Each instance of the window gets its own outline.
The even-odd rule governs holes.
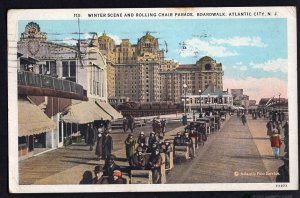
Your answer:
[[[65,78],[71,81],[76,82],[76,61],[62,61],[62,71],[63,77],[67,77]]]

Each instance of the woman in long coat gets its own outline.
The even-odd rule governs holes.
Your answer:
[[[280,136],[278,132],[278,130],[276,127],[273,131],[271,138],[271,145],[273,153],[276,159],[277,159],[280,153],[280,148],[282,143],[281,140]]]
[[[136,141],[133,137],[133,135],[131,134],[129,134],[125,141],[126,152],[126,156],[129,161],[135,152],[136,142]]]
[[[273,128],[273,123],[270,119],[270,122],[269,120],[266,126],[267,128],[267,136],[271,136],[270,137],[272,136]]]

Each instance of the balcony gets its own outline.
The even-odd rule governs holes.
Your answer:
[[[36,74],[32,72],[22,71],[18,71],[18,94],[22,95],[43,96],[50,96],[63,98],[67,98],[81,100],[87,100],[86,92],[81,85],[74,82],[68,80],[60,79],[46,75]]]

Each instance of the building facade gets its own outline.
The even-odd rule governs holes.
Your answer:
[[[217,62],[210,57],[206,56],[202,58],[194,64],[180,65],[173,60],[165,60],[163,50],[159,49],[158,39],[154,37],[148,32],[145,35],[138,39],[137,44],[131,44],[128,39],[122,39],[120,45],[116,45],[114,40],[104,33],[98,38],[99,48],[102,54],[106,57],[108,81],[108,96],[111,98],[117,98],[128,97],[131,101],[140,102],[152,102],[167,101],[176,103],[180,103],[183,92],[183,84],[187,84],[187,90],[189,94],[198,94],[200,90],[206,89],[210,84],[214,84],[219,89],[223,90],[223,73],[222,64]]]
[[[65,109],[75,104],[85,103],[87,100],[92,103],[102,112],[101,103],[106,109],[110,108],[104,103],[108,102],[107,81],[107,68],[105,59],[99,49],[98,40],[93,38],[86,40],[82,40],[75,46],[63,44],[55,43],[48,41],[47,33],[41,32],[39,24],[31,22],[26,25],[25,30],[21,35],[17,45],[18,57],[18,94],[21,105],[33,109],[37,106],[46,116],[52,120],[56,127],[50,130],[40,131],[37,133],[32,133],[28,131],[27,138],[23,135],[27,133],[19,134],[19,141],[20,145],[30,145],[31,151],[29,147],[24,149],[34,154],[34,148],[51,149],[63,146],[64,142],[64,138],[71,136],[73,132],[78,132],[78,122],[73,120],[69,122],[63,121],[64,114]],[[81,88],[80,93],[82,97],[75,97],[77,92],[77,88]],[[26,91],[20,92],[19,80],[22,86]],[[35,124],[28,122],[25,126],[29,128]],[[27,86],[24,86],[24,78]],[[64,91],[58,91],[61,87]],[[37,85],[42,87],[37,89]],[[100,105],[94,103],[98,101]],[[34,90],[29,92],[27,90]]]
[[[213,84],[217,89],[223,90],[223,74],[222,64],[217,62],[210,57],[206,56],[200,59],[194,64],[179,65],[169,70],[163,70],[160,72],[162,81],[162,100],[171,101],[177,103],[181,101],[181,97],[183,93],[183,85],[186,84],[187,86],[187,94],[192,95],[198,95],[206,89],[209,85]]]
[[[107,72],[108,78],[108,95],[113,98],[116,97],[122,98],[123,97],[129,97],[131,101],[149,102],[152,101],[160,101],[161,97],[160,90],[160,78],[159,74],[163,59],[163,51],[158,48],[158,39],[154,37],[147,32],[145,35],[138,40],[137,44],[131,44],[128,39],[122,39],[121,45],[115,45],[115,41],[104,33],[98,38],[99,48],[102,54],[106,57],[106,61],[108,66]]]

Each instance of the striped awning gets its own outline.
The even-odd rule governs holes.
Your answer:
[[[39,107],[35,105],[30,103],[29,101],[23,100],[18,100],[18,130],[19,128],[18,135],[19,137],[24,136],[26,136],[38,134],[49,131],[56,128],[56,126],[55,122],[50,119]]]
[[[117,111],[108,103],[104,102],[96,101],[96,102],[99,106],[101,108],[107,113],[112,116],[113,119],[118,119],[123,118],[122,114]]]
[[[86,102],[85,101],[72,105],[66,109],[62,116],[61,120],[67,123],[73,123],[84,124],[88,123],[93,122],[96,120],[102,120],[100,119],[107,120],[111,120],[113,116],[111,116],[102,109],[93,101],[88,101]]]

